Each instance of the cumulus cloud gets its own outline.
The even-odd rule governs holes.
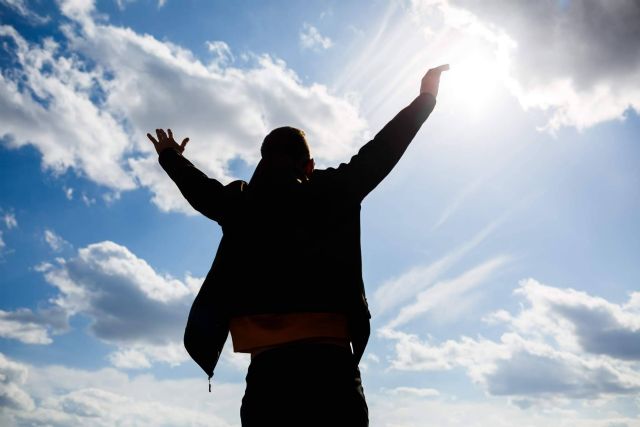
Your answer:
[[[464,368],[470,378],[494,395],[516,396],[520,405],[526,405],[538,399],[572,398],[577,399],[596,399],[608,396],[633,396],[640,392],[640,376],[634,367],[640,356],[637,352],[640,313],[633,303],[635,294],[626,305],[618,305],[582,292],[543,285],[532,279],[522,281],[515,294],[524,297],[530,305],[514,316],[503,310],[487,316],[486,321],[504,323],[508,329],[498,340],[464,337],[439,343],[421,340],[417,335],[386,328],[379,330],[380,337],[395,340],[395,356],[390,365],[395,369],[424,371]]]
[[[51,344],[53,334],[63,333],[69,329],[68,320],[73,316],[82,315],[90,319],[89,333],[105,342],[114,345],[116,349],[108,358],[113,365],[124,368],[147,368],[157,361],[176,365],[189,358],[182,344],[182,337],[190,305],[203,280],[189,275],[183,281],[157,272],[145,261],[132,253],[125,247],[109,241],[103,241],[80,248],[74,256],[67,258],[57,258],[55,263],[43,263],[35,268],[44,275],[45,280],[56,288],[57,294],[44,306],[35,311],[25,308],[8,311],[0,310],[0,336],[31,344]]]
[[[79,249],[76,256],[68,259],[59,259],[55,265],[45,265],[41,269],[47,282],[56,287],[59,293],[52,301],[56,306],[72,315],[81,314],[91,319],[90,331],[95,336],[118,347],[117,351],[110,356],[110,361],[118,366],[130,368],[147,367],[154,361],[176,364],[188,359],[182,345],[182,336],[187,314],[194,295],[194,288],[183,281],[158,273],[147,263],[133,254],[125,247],[109,241],[104,241]]]
[[[623,118],[626,111],[630,108],[640,111],[640,88],[637,84],[640,73],[640,32],[637,24],[640,19],[640,4],[634,0],[609,1],[521,2],[494,0],[479,2],[464,0],[413,0],[413,11],[427,18],[426,22],[433,28],[438,18],[446,26],[484,39],[506,55],[511,79],[511,89],[525,108],[535,108],[549,111],[550,115],[546,128],[552,131],[564,126],[571,126],[582,129],[604,121]]]
[[[34,403],[28,393],[24,391],[23,386],[26,381],[28,374],[28,370],[26,366],[17,362],[10,360],[0,353],[0,384],[2,384],[0,391],[0,408],[10,408],[20,410],[30,410],[34,408]]]
[[[577,349],[597,355],[604,355],[623,360],[640,361],[640,308],[637,303],[640,293],[636,292],[632,293],[627,304],[616,304],[599,297],[595,297],[584,292],[571,289],[561,289],[545,285],[533,279],[528,279],[521,282],[520,286],[514,293],[526,299],[530,306],[514,317],[502,315],[502,319],[515,331],[530,335],[544,334],[554,339],[557,345],[572,350]],[[494,317],[500,319],[502,313],[497,313]]]
[[[151,189],[154,202],[162,209],[194,213],[158,166],[154,150],[144,136],[148,131],[162,127],[172,127],[177,136],[189,136],[191,141],[186,154],[210,176],[225,181],[233,179],[228,163],[239,158],[252,165],[257,162],[260,142],[272,127],[287,125],[303,128],[309,137],[313,152],[320,164],[346,159],[363,141],[367,126],[352,101],[335,96],[320,84],[305,85],[283,61],[268,55],[249,55],[244,68],[231,66],[231,50],[222,42],[212,42],[209,46],[215,56],[209,63],[202,62],[187,49],[129,29],[95,21],[93,1],[60,1],[61,12],[72,21],[62,25],[63,43],[47,38],[39,44],[28,41],[11,26],[0,26],[0,34],[15,66],[0,75],[0,111],[7,124],[1,133],[6,145],[15,148],[31,144],[42,153],[44,166],[56,173],[71,170],[112,190],[125,191],[141,185]]]
[[[329,37],[322,35],[316,27],[308,23],[304,23],[302,29],[299,34],[300,45],[306,49],[327,49],[331,47],[333,43]]]
[[[20,308],[10,311],[0,310],[0,337],[18,340],[27,344],[49,344],[53,341],[50,336],[51,333],[59,333],[68,330],[68,319],[66,311],[58,307],[49,307],[35,311],[25,308]]]

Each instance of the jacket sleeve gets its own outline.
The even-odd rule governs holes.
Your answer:
[[[223,197],[225,187],[218,181],[208,177],[175,149],[167,148],[160,153],[159,158],[159,163],[169,176],[176,184],[182,194],[193,208],[209,218],[220,223],[222,217],[224,205]]]
[[[412,103],[399,112],[374,138],[363,146],[356,155],[352,157],[348,163],[343,163],[333,171],[338,177],[338,182],[355,198],[360,201],[378,185],[390,172],[397,163],[420,128],[432,111],[436,102],[435,97],[427,93],[423,93],[413,100]]]

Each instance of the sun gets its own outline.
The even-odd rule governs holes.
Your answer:
[[[450,63],[450,70],[443,74],[441,85],[441,92],[446,94],[447,104],[456,109],[479,114],[492,109],[497,97],[496,95],[501,83],[505,81],[507,68],[505,63],[493,55],[482,52],[469,51],[465,54],[461,54]]]

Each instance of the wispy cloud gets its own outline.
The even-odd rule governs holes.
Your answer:
[[[36,24],[46,24],[51,19],[47,16],[43,16],[37,13],[33,10],[27,6],[27,2],[24,0],[0,0],[0,4],[1,3],[9,7],[15,11],[20,15],[29,21]]]
[[[373,301],[375,314],[382,314],[405,301],[412,298],[422,290],[431,286],[456,263],[488,237],[505,218],[501,217],[493,221],[485,227],[469,240],[456,248],[437,260],[427,265],[423,265],[412,268],[398,277],[389,280],[378,287],[374,293]]]
[[[395,328],[412,320],[419,316],[436,309],[442,316],[448,319],[455,317],[469,308],[465,302],[469,297],[468,293],[478,286],[484,283],[502,266],[510,259],[505,256],[499,256],[478,265],[452,279],[437,282],[427,289],[417,294],[414,302],[401,308],[398,314],[384,327]]]
[[[18,223],[16,219],[15,214],[11,213],[5,213],[2,218],[6,228],[8,229],[12,229],[18,227]]]
[[[322,49],[326,50],[330,48],[333,44],[330,38],[322,35],[316,27],[308,23],[304,23],[302,29],[299,34],[300,45],[304,48],[307,49],[317,50]]]
[[[45,241],[54,252],[59,252],[66,248],[72,247],[72,245],[52,230],[48,229],[45,229],[43,235]]]

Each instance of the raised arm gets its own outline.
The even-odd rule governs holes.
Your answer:
[[[402,110],[370,141],[361,148],[357,154],[353,156],[349,162],[341,164],[335,171],[341,183],[359,202],[380,183],[390,172],[397,163],[420,128],[435,106],[441,72],[449,69],[448,64],[427,71],[421,82],[420,94],[406,107]]]
[[[169,176],[176,184],[183,195],[192,207],[209,218],[220,223],[222,217],[224,186],[218,181],[207,176],[182,155],[189,138],[185,138],[180,145],[174,140],[172,131],[168,128],[168,135],[161,129],[156,130],[157,140],[151,134],[147,134],[159,155],[159,163]]]

